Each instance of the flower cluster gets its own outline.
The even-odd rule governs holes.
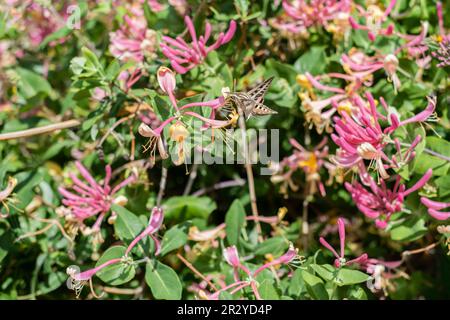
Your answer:
[[[191,42],[189,45],[181,36],[174,39],[163,35],[161,44],[160,44],[162,53],[170,60],[171,65],[176,72],[183,74],[194,68],[196,66],[202,63],[209,53],[217,49],[223,45],[231,41],[236,31],[237,25],[235,21],[231,20],[229,28],[226,33],[220,33],[214,43],[208,46],[207,44],[212,34],[212,26],[208,21],[205,26],[205,34],[198,37],[192,21],[188,15],[184,18],[186,26],[191,38]]]
[[[103,221],[110,210],[112,204],[126,204],[127,200],[124,196],[115,196],[119,191],[126,186],[136,180],[136,175],[133,174],[115,186],[111,187],[112,170],[110,164],[105,167],[106,174],[102,184],[98,183],[85,167],[78,161],[74,164],[85,181],[80,180],[73,172],[68,174],[73,183],[71,192],[62,186],[58,189],[63,198],[62,202],[69,210],[62,210],[65,220],[70,226],[71,233],[75,236],[79,228],[85,234],[92,234],[101,237],[99,232]],[[83,221],[92,217],[96,217],[96,220],[92,227],[87,227]],[[108,220],[112,224],[116,217],[114,213]]]
[[[294,148],[293,154],[283,159],[277,166],[276,172],[272,175],[271,180],[274,183],[282,183],[281,189],[280,189],[283,194],[287,194],[287,189],[288,185],[293,191],[298,191],[298,186],[293,182],[292,175],[299,169],[303,171],[306,177],[307,186],[306,189],[308,190],[307,194],[312,195],[318,191],[324,197],[326,193],[325,188],[320,176],[319,172],[322,167],[326,168],[330,174],[330,180],[327,182],[331,182],[335,172],[336,166],[329,161],[328,156],[329,156],[328,152],[327,139],[325,138],[311,151],[307,150],[294,139],[290,138],[289,142]]]

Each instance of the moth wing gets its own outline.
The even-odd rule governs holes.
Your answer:
[[[247,93],[256,103],[261,104],[264,102],[264,97],[270,85],[273,80],[273,77],[270,78],[264,81],[259,84],[254,88],[247,92]]]

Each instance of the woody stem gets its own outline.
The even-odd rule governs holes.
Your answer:
[[[22,138],[48,133],[59,130],[74,127],[79,125],[82,123],[78,120],[73,119],[71,120],[65,121],[41,127],[24,130],[13,132],[8,133],[0,134],[0,141],[13,139]]]
[[[250,161],[247,138],[247,134],[246,129],[245,120],[242,108],[238,107],[239,117],[239,125],[241,132],[242,141],[244,157],[244,164],[246,171],[250,197],[251,206],[252,214],[255,218],[255,223],[258,234],[258,241],[262,242],[262,231],[261,226],[259,220],[258,221],[259,216],[256,197],[254,178],[252,169],[252,165]]]
[[[161,206],[162,199],[164,195],[166,186],[167,179],[167,175],[168,171],[166,167],[163,166],[162,169],[161,178],[159,187],[159,191],[157,197],[156,206],[159,207]]]

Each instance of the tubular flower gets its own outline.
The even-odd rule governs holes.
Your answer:
[[[85,181],[80,180],[74,173],[68,173],[73,183],[71,192],[61,186],[58,190],[63,197],[62,203],[70,209],[65,216],[66,221],[76,227],[76,232],[80,226],[85,234],[98,233],[102,222],[113,203],[118,203],[122,204],[126,203],[126,198],[121,196],[115,197],[116,193],[122,188],[136,180],[136,176],[133,174],[112,188],[110,183],[112,172],[110,164],[105,167],[106,175],[102,184],[97,183],[90,173],[78,160],[75,165]],[[98,217],[92,228],[88,228],[84,225],[84,221],[92,217]],[[109,221],[115,220],[113,215]]]
[[[125,62],[130,61],[141,63],[146,58],[152,59],[156,57],[157,40],[156,31],[147,28],[147,23],[143,17],[131,17],[126,15],[124,18],[124,22],[118,30],[110,33],[110,45],[109,49],[112,55],[120,60]]]
[[[283,0],[282,4],[285,11],[289,16],[296,20],[298,24],[308,28],[314,25],[319,26],[328,27],[330,23],[339,18],[345,13],[349,13],[352,5],[352,1],[346,0],[342,1],[332,0],[313,0],[309,1],[299,0]]]
[[[428,213],[434,218],[442,221],[446,220],[450,218],[450,211],[444,212],[440,210],[442,210],[450,207],[450,202],[447,203],[443,202],[436,202],[424,197],[421,197],[421,201],[428,209]]]
[[[276,17],[270,18],[267,23],[273,28],[277,30],[282,39],[286,39],[290,50],[294,50],[300,47],[303,43],[309,36],[307,29],[304,25],[296,21],[285,13]],[[275,36],[274,40],[277,38]]]
[[[286,194],[288,184],[294,191],[298,190],[298,186],[292,181],[292,175],[300,168],[306,175],[308,194],[312,195],[319,191],[322,196],[325,196],[326,192],[323,183],[320,178],[319,171],[323,166],[331,171],[334,167],[334,165],[328,161],[328,147],[326,146],[327,138],[325,138],[311,151],[307,150],[294,139],[290,139],[290,143],[294,147],[294,151],[292,155],[283,159],[279,165],[279,170],[271,177],[271,181],[274,183],[282,182],[281,192]],[[289,169],[285,172],[285,168]]]
[[[393,189],[388,189],[384,180],[380,180],[380,186],[376,184],[372,178],[369,178],[369,191],[358,182],[354,180],[353,184],[345,183],[345,187],[351,195],[353,200],[357,207],[364,215],[370,219],[375,219],[375,224],[378,228],[383,229],[387,227],[387,225],[391,218],[392,214],[403,210],[403,203],[406,197],[411,193],[416,191],[425,185],[432,175],[432,169],[429,169],[418,182],[408,189],[406,189],[405,185],[400,183],[401,177],[397,176]]]
[[[368,36],[371,41],[375,41],[376,37],[380,35],[388,36],[393,34],[394,28],[393,24],[388,25],[385,29],[383,25],[396,3],[396,0],[391,0],[387,8],[383,11],[379,6],[372,4],[365,9],[359,6],[357,8],[360,14],[365,20],[365,24],[359,24],[353,17],[349,17],[349,21],[353,29],[360,30],[364,30],[368,32]]]
[[[79,272],[78,269],[72,266],[67,268],[66,272],[69,277],[67,281],[68,288],[75,291],[76,295],[78,298],[83,288],[88,281],[92,281],[92,277],[97,273],[107,267],[118,263],[125,262],[123,258],[116,258],[107,261],[104,263],[94,268],[87,270],[83,272]]]
[[[169,59],[172,66],[175,71],[181,74],[183,74],[187,72],[203,62],[203,61],[210,52],[231,41],[235,33],[237,25],[234,20],[231,21],[228,31],[225,33],[220,33],[216,41],[211,46],[206,46],[212,32],[212,27],[207,21],[205,28],[205,34],[198,38],[192,21],[189,16],[185,16],[184,20],[191,37],[191,44],[188,43],[180,37],[174,39],[167,36],[163,36],[160,46],[163,54]]]
[[[395,54],[390,54],[384,55],[378,54],[374,56],[368,56],[359,51],[352,51],[347,55],[343,54],[341,60],[343,66],[347,73],[355,77],[355,88],[349,87],[346,89],[354,91],[360,88],[362,84],[368,87],[373,85],[373,75],[376,71],[384,69],[387,76],[388,80],[393,82],[394,90],[397,91],[401,84],[397,75],[397,71],[399,62]]]
[[[406,40],[405,44],[395,51],[396,56],[401,50],[406,50],[408,57],[415,60],[420,70],[416,78],[420,78],[422,70],[429,68],[431,60],[431,56],[427,52],[429,49],[426,43],[428,30],[429,25],[427,21],[422,24],[422,28],[420,34],[416,35],[407,35],[399,34],[400,37]]]
[[[279,265],[292,265],[297,266],[304,260],[298,254],[298,250],[294,248],[293,244],[291,243],[287,252],[283,255],[267,263],[253,271],[247,268],[240,260],[236,246],[227,247],[223,251],[223,255],[226,262],[233,267],[234,277],[234,283],[224,287],[212,294],[207,294],[203,293],[204,297],[210,300],[218,300],[220,293],[232,289],[231,294],[250,286],[257,300],[261,300],[258,290],[258,285],[255,278],[259,273],[268,268]],[[239,270],[243,271],[247,276],[247,280],[240,280]]]
[[[338,230],[340,242],[340,253],[338,254],[334,248],[322,237],[319,238],[320,243],[333,253],[336,258],[334,262],[335,267],[339,268],[344,266],[348,266],[353,264],[357,264],[361,265],[365,263],[368,258],[367,254],[364,253],[357,258],[347,261],[345,258],[345,224],[343,218],[339,218],[337,222],[338,226]]]
[[[154,235],[161,227],[164,219],[164,214],[162,209],[158,207],[154,207],[152,210],[148,225],[143,232],[138,235],[130,244],[126,250],[124,255],[128,255],[138,242],[143,239],[147,236],[150,236],[153,240],[155,244],[155,255],[159,255],[161,247],[159,239]]]

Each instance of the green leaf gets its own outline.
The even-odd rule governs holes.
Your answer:
[[[108,266],[98,272],[97,275],[101,280],[111,285],[115,286],[123,284],[128,282],[134,278],[135,274],[135,268],[131,265],[120,262],[115,264]],[[126,247],[122,246],[113,246],[106,250],[100,258],[96,264],[96,268],[104,263],[113,259],[121,258],[125,255]]]
[[[239,8],[239,12],[241,16],[241,17],[245,19],[248,15],[249,4],[248,0],[235,0],[234,2],[236,7]]]
[[[40,44],[39,47],[41,49],[48,45],[49,43],[60,39],[68,36],[72,31],[72,29],[71,29],[66,26],[64,26],[46,37]]]
[[[265,280],[260,283],[260,284],[258,288],[258,291],[262,299],[267,300],[278,300],[281,298],[280,297],[276,289],[273,285],[273,281],[269,280]]]
[[[406,221],[399,225],[393,227],[391,231],[391,236],[392,240],[399,241],[413,241],[419,239],[427,233],[427,229],[425,226],[425,222],[423,218],[414,217]]]
[[[367,300],[367,295],[365,291],[361,287],[355,287],[357,288],[352,288],[352,290],[348,293],[349,299],[360,300]]]
[[[323,281],[318,277],[304,270],[302,270],[302,276],[304,281],[306,285],[307,290],[309,294],[313,299],[324,300],[328,300],[329,298],[328,294],[325,288]]]
[[[146,0],[143,4],[144,14],[145,20],[146,18],[147,26],[148,28],[153,29],[158,19],[157,16],[150,7],[147,1]]]
[[[423,153],[416,159],[415,172],[419,174],[424,174],[428,169],[433,168],[433,176],[446,176],[450,168],[450,163],[445,160],[429,154],[425,152],[421,152]],[[450,142],[440,138],[432,136],[426,138],[426,148],[443,155],[450,158]]]
[[[325,53],[325,47],[315,47],[310,48],[311,49],[299,57],[294,64],[294,67],[297,73],[302,73],[308,72],[313,75],[317,75],[323,73],[327,64],[326,60],[327,60]]]
[[[20,77],[20,81],[18,87],[19,92],[25,99],[29,99],[41,93],[46,96],[50,96],[54,94],[53,93],[52,88],[46,79],[38,74],[26,69],[18,68],[17,72]]]
[[[241,231],[245,224],[245,218],[246,216],[245,209],[239,199],[234,200],[226,214],[225,218],[226,228],[226,232],[227,240],[229,245],[237,245],[239,241],[239,238]]]
[[[91,63],[94,68],[98,71],[101,71],[103,68],[98,59],[96,55],[91,50],[86,47],[82,47],[81,51],[82,51],[83,56],[87,59],[87,61]]]
[[[292,277],[289,282],[288,293],[290,296],[299,297],[305,290],[305,284],[302,275],[302,270],[300,269],[296,269]]]
[[[180,196],[170,198],[164,203],[165,215],[165,219],[170,220],[185,221],[194,218],[207,218],[216,208],[216,204],[208,197]]]
[[[173,300],[177,300],[181,299],[182,289],[181,283],[176,272],[168,266],[156,260],[154,265],[150,262],[147,263],[146,268],[145,279],[150,288],[153,295],[156,299]]]
[[[450,195],[450,175],[446,175],[439,178],[434,181],[435,185],[438,187],[439,195],[442,198],[444,198]]]
[[[333,281],[340,286],[351,285],[360,283],[365,282],[371,278],[370,276],[360,271],[351,269],[341,268],[338,272],[336,277]]]
[[[275,256],[279,255],[283,253],[286,251],[289,245],[287,241],[282,237],[278,236],[275,237],[271,238],[270,238],[264,241],[258,245],[255,251],[256,256],[257,255],[264,255],[270,253],[274,255]]]
[[[188,237],[187,233],[190,223],[183,223],[174,226],[165,233],[161,245],[161,250],[160,255],[163,256],[169,252],[173,250],[177,249],[184,245],[187,241]]]
[[[116,79],[119,74],[121,70],[120,64],[119,64],[118,60],[113,60],[108,66],[106,69],[106,76],[109,81],[112,81]]]
[[[325,280],[327,281],[331,281],[335,276],[335,271],[336,271],[334,267],[330,265],[323,265],[311,264],[310,267],[321,277]]]

